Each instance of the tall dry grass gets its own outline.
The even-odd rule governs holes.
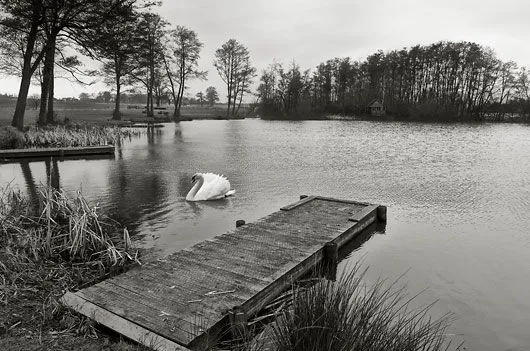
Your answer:
[[[1,192],[0,205],[0,235],[9,248],[16,248],[18,257],[26,257],[30,260],[37,261],[44,259],[74,262],[95,263],[104,267],[120,265],[135,259],[129,252],[132,245],[127,230],[115,221],[101,214],[97,205],[90,205],[79,191],[73,198],[69,196],[63,191],[49,187],[39,189],[37,202],[33,203],[18,191],[7,188]]]
[[[137,254],[132,247],[130,238],[126,228],[102,214],[98,206],[91,204],[79,193],[71,197],[62,191],[50,188],[42,188],[38,193],[38,200],[33,202],[19,191],[6,187],[0,191],[0,335],[18,335],[23,330],[25,334],[59,333],[74,331],[94,335],[93,324],[85,319],[66,310],[58,301],[66,290],[74,290],[120,272],[138,261]]]
[[[254,341],[252,349],[284,351],[423,351],[459,350],[462,345],[454,345],[446,333],[453,317],[446,315],[434,320],[429,315],[432,305],[412,308],[414,297],[408,297],[404,288],[398,288],[396,282],[388,284],[381,279],[371,286],[365,284],[366,270],[361,271],[357,264],[353,269],[339,277],[337,281],[322,280],[309,287],[295,287],[291,293],[291,302],[277,316],[275,320],[269,327],[262,340]]]

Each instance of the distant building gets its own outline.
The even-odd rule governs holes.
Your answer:
[[[383,116],[385,113],[385,109],[383,104],[376,100],[369,106],[371,115],[374,116]]]

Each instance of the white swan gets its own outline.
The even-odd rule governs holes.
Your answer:
[[[192,182],[194,185],[188,193],[185,200],[190,201],[217,200],[234,194],[235,190],[230,190],[230,183],[225,176],[211,173],[196,173],[192,178]]]

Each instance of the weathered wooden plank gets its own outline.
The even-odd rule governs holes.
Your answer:
[[[227,276],[232,278],[239,282],[245,283],[249,289],[254,289],[254,286],[261,286],[262,284],[267,285],[271,281],[266,279],[258,278],[252,275],[248,275],[222,266],[217,266],[211,262],[205,262],[199,259],[195,255],[178,254],[180,255],[170,255],[167,259],[176,264],[180,264],[183,263],[187,264],[191,264],[202,270],[211,274],[217,274],[221,277]]]
[[[242,236],[245,240],[253,241],[259,244],[263,243],[270,246],[277,246],[289,249],[304,250],[308,247],[315,246],[313,245],[320,246],[329,240],[327,237],[306,235],[301,232],[292,232],[285,234],[281,232],[270,230],[260,226],[252,226],[249,230],[241,234],[239,233],[234,233],[224,234],[230,239],[236,240]]]
[[[214,274],[199,267],[181,266],[180,269],[170,272],[161,273],[160,271],[148,271],[143,275],[144,281],[153,281],[151,286],[156,287],[161,284],[166,284],[171,289],[177,289],[177,291],[184,289],[190,293],[186,294],[191,297],[195,294],[204,294],[203,290],[206,290],[206,293],[214,291],[234,291],[234,295],[241,298],[245,298],[257,292],[247,280],[240,280],[234,279],[230,272],[222,272],[225,274]],[[157,283],[156,279],[162,281]]]
[[[115,292],[121,293],[130,297],[138,298],[140,302],[144,303],[163,314],[174,316],[178,316],[175,327],[192,334],[201,329],[207,329],[228,313],[229,310],[245,301],[253,295],[248,295],[243,298],[235,295],[232,291],[216,292],[205,288],[202,293],[186,295],[181,293],[186,291],[181,287],[176,286],[172,289],[161,291],[154,289],[150,290],[144,286],[138,286],[131,282],[122,282],[119,284],[114,281],[109,281],[105,287]],[[196,323],[200,318],[201,324]]]
[[[365,202],[356,201],[354,200],[338,199],[330,197],[318,196],[316,196],[316,199],[333,202],[345,203],[350,204],[361,206],[365,206],[372,205],[371,203]]]
[[[157,330],[163,335],[174,341],[181,340],[188,338],[195,331],[197,323],[194,319],[190,320],[186,320],[183,316],[174,314],[174,311],[170,301],[162,301],[162,298],[156,297],[152,300],[147,298],[140,293],[127,288],[112,284],[110,281],[104,281],[75,293],[88,300],[96,301],[99,306],[107,308],[111,312],[119,314],[125,318],[135,322],[142,323],[152,330]],[[201,311],[196,310],[193,305],[189,312],[199,315]],[[176,306],[177,310],[181,306]]]
[[[335,225],[312,225],[312,222],[301,224],[298,226],[296,226],[292,223],[284,221],[279,219],[272,223],[258,223],[259,227],[269,231],[275,231],[284,235],[293,235],[310,237],[315,239],[319,238],[323,238],[327,239],[331,236],[340,234],[340,228],[336,225],[341,223],[335,223]]]
[[[292,267],[282,267],[283,269],[275,274],[273,282],[268,286],[241,305],[241,309],[248,315],[253,315],[260,311],[267,303],[271,301],[277,296],[287,289],[297,280],[308,273],[312,269],[321,262],[324,256],[322,248],[301,262],[296,264],[292,264]]]
[[[244,272],[248,272],[250,274],[254,274],[259,278],[268,276],[275,271],[276,267],[266,260],[258,261],[251,258],[247,253],[241,252],[236,252],[225,245],[226,246],[219,245],[216,247],[212,245],[207,245],[203,246],[194,246],[189,250],[182,250],[182,254],[187,254],[187,252],[194,254],[198,259],[206,263],[209,262],[215,262],[217,266],[222,265],[233,267],[240,266]],[[275,256],[271,254],[270,260],[274,260]]]
[[[306,225],[310,224],[319,225],[325,225],[331,223],[336,223],[346,219],[348,215],[346,213],[349,211],[344,211],[345,206],[338,207],[328,206],[325,201],[313,201],[304,206],[291,209],[292,213],[286,212],[278,212],[272,219],[263,222],[270,223],[288,223],[298,225]],[[352,208],[350,212],[357,212],[358,208]]]
[[[168,257],[163,261],[159,261],[155,263],[151,263],[147,266],[137,268],[131,271],[126,275],[119,276],[111,279],[119,279],[123,276],[127,279],[133,280],[147,276],[151,276],[157,279],[159,284],[165,284],[169,286],[174,286],[176,282],[181,284],[191,284],[195,286],[206,286],[218,289],[227,289],[232,288],[236,285],[242,287],[247,287],[246,285],[252,277],[240,275],[227,271],[218,271],[214,273],[211,269],[202,266],[198,266],[195,262],[182,260],[178,261],[172,260]],[[180,255],[171,255],[171,257],[175,256],[177,257]]]
[[[232,252],[242,258],[256,262],[257,264],[266,266],[271,268],[275,268],[284,262],[288,261],[292,261],[297,258],[307,256],[307,252],[278,247],[274,250],[267,250],[266,247],[261,247],[254,245],[246,247],[241,245],[241,241],[235,240],[235,241],[225,236],[222,236],[210,241],[216,249],[226,249],[226,252]]]
[[[344,224],[348,221],[345,219],[327,224],[318,224],[313,220],[309,219],[298,224],[290,222],[282,218],[278,218],[273,222],[260,223],[255,227],[265,230],[275,232],[281,235],[302,236],[309,237],[313,239],[324,238],[340,233],[340,224]]]
[[[65,305],[103,325],[125,336],[143,345],[158,351],[192,351],[182,346],[159,335],[157,331],[152,331],[147,329],[105,309],[71,292],[68,292],[61,297],[61,302]]]
[[[292,216],[297,215],[301,213],[310,214],[314,216],[317,215],[326,213],[328,215],[342,215],[343,211],[349,211],[353,210],[356,211],[356,208],[362,207],[364,205],[352,204],[345,202],[341,202],[333,201],[325,199],[320,199],[317,197],[312,200],[312,201],[305,204],[293,207],[291,210],[296,209],[296,211],[291,214],[287,214],[283,213],[284,216],[290,216],[292,219]]]
[[[315,199],[317,197],[313,196],[308,196],[292,204],[280,208],[280,210],[285,211],[289,211],[295,208],[303,205]]]
[[[378,208],[378,205],[369,205],[371,206],[367,206],[360,211],[357,212],[352,215],[347,219],[350,221],[357,222],[361,220],[368,215]]]
[[[285,240],[280,240],[280,238],[271,236],[265,237],[263,235],[259,236],[253,235],[253,233],[246,233],[243,235],[237,235],[227,234],[222,237],[225,242],[232,244],[235,248],[244,247],[253,247],[262,250],[272,251],[280,253],[283,252],[293,252],[297,254],[304,253],[311,247],[315,245],[313,240],[309,245],[309,242],[303,243],[298,240],[299,245],[294,244],[294,240],[290,243]]]
[[[327,217],[323,214],[319,215],[313,215],[302,213],[296,215],[296,220],[294,220],[288,216],[278,216],[268,221],[257,222],[254,224],[258,227],[263,227],[268,229],[272,229],[276,231],[284,231],[288,232],[292,231],[305,232],[311,231],[312,232],[317,232],[325,228],[330,228],[334,227],[338,224],[343,223],[347,220],[347,216],[334,217],[330,216],[324,222],[322,217]]]
[[[103,282],[75,293],[88,300],[97,301],[98,305],[131,321],[157,332],[164,337],[179,343],[186,345],[197,336],[218,320],[218,316],[207,313],[198,306],[192,303],[186,306],[166,297],[162,297],[154,295],[147,295],[107,282]]]
[[[181,304],[186,307],[189,301],[210,300],[208,301],[216,300],[223,305],[226,299],[231,305],[233,300],[237,302],[243,301],[256,292],[251,290],[242,284],[229,283],[221,285],[216,284],[194,283],[189,280],[186,281],[173,279],[174,280],[161,279],[158,282],[155,274],[146,274],[140,277],[134,277],[131,279],[111,279],[107,281],[147,296],[155,295],[163,297],[175,302],[177,304]],[[230,295],[215,296],[214,292],[221,292],[219,291],[230,292]],[[217,306],[213,307],[205,306],[205,308],[209,308],[213,311],[219,311],[223,309]],[[187,274],[184,270],[181,274]],[[196,305],[201,306],[202,304]]]
[[[137,298],[128,296],[124,297],[119,294],[115,291],[108,291],[98,286],[98,293],[93,291],[88,292],[84,290],[76,292],[75,294],[88,301],[92,302],[100,307],[129,321],[150,330],[167,339],[185,346],[200,333],[200,328],[195,326],[190,326],[183,330],[180,324],[183,322],[190,324],[188,322],[171,315],[167,315],[161,311],[145,305],[139,302]],[[105,300],[112,297],[116,302]],[[190,332],[189,330],[197,330],[196,334]]]
[[[179,256],[187,258],[196,262],[199,262],[212,267],[222,268],[226,270],[248,276],[251,276],[260,279],[267,279],[273,271],[272,268],[261,265],[254,262],[250,262],[246,259],[242,259],[233,255],[228,255],[227,253],[211,251],[205,251],[201,249],[194,249],[193,251],[183,250],[179,251]]]
[[[321,226],[319,227],[307,225],[303,225],[296,227],[291,224],[287,223],[275,222],[277,223],[262,223],[250,228],[255,230],[255,232],[274,233],[274,235],[286,236],[302,240],[319,240],[321,239],[325,240],[338,231],[337,227],[325,227]]]
[[[377,206],[373,206],[366,211],[365,212],[365,217],[360,219],[357,221],[351,223],[355,223],[351,228],[347,230],[341,235],[334,239],[333,241],[338,244],[339,248],[343,246],[349,241],[353,239],[356,235],[367,227],[371,224],[377,222]]]
[[[190,267],[186,269],[181,267],[173,273],[148,270],[144,272],[138,272],[135,276],[127,275],[123,278],[119,276],[108,280],[111,283],[135,290],[139,293],[146,295],[156,294],[186,306],[190,301],[194,301],[196,305],[215,313],[222,313],[227,309],[244,301],[259,291],[244,281],[234,281],[225,276],[223,281],[220,277],[215,277],[210,273],[206,279],[202,276],[201,270]],[[211,306],[216,301],[218,302],[215,306]]]

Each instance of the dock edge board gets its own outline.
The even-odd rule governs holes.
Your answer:
[[[280,210],[285,211],[289,211],[295,208],[303,205],[311,201],[316,200],[330,201],[351,204],[366,206],[373,205],[373,204],[365,202],[361,202],[352,200],[346,200],[328,197],[311,195],[307,196],[301,195],[301,199],[298,201],[288,205],[281,207]]]
[[[113,313],[94,304],[71,292],[67,292],[61,297],[60,301],[66,306],[91,319],[145,346],[157,351],[191,351],[191,350],[179,344],[165,338],[130,321]]]

